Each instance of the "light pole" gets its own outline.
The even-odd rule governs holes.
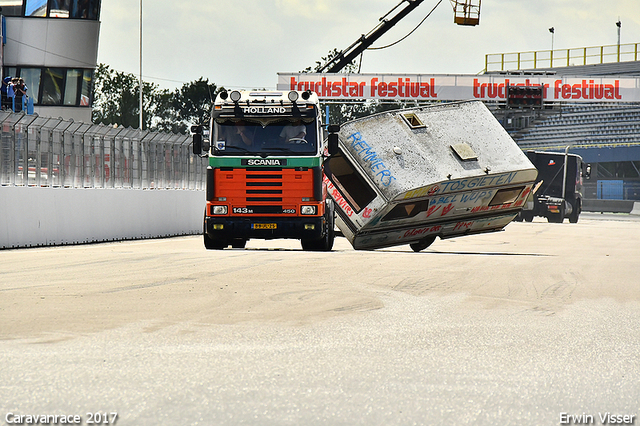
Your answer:
[[[142,0],[140,0],[140,4],[139,8],[140,12],[139,33],[139,39],[140,43],[139,48],[139,131],[142,132],[143,128],[143,91],[142,68],[142,35],[143,37],[142,28]]]
[[[549,30],[551,34],[551,42],[550,61],[550,67],[553,67],[553,59],[554,41],[554,35],[555,31],[554,27],[549,28]]]
[[[620,19],[616,22],[617,30],[617,59],[619,63],[620,61],[621,46],[620,48],[621,41],[621,23]]]

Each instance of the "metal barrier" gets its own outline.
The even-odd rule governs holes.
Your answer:
[[[492,54],[485,55],[485,72],[528,69],[563,67],[621,62],[626,61],[637,61],[640,53],[640,43],[628,43],[630,44],[611,45],[566,49],[561,49]]]
[[[201,190],[205,188],[206,160],[192,154],[190,148],[191,138],[187,136],[76,122],[59,118],[49,118],[1,111],[0,116],[0,186],[31,186],[81,188],[181,189]]]

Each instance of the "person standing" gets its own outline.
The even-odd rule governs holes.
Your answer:
[[[9,85],[11,82],[11,78],[12,77],[8,76],[3,78],[0,90],[1,94],[1,109],[4,110],[9,109],[10,107],[8,100],[8,91]]]
[[[15,98],[15,112],[22,112],[24,99],[28,98],[27,97],[27,87],[23,79],[19,78],[16,85],[14,86]]]

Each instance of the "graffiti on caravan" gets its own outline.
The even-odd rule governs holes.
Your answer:
[[[448,181],[413,190],[406,193],[404,197],[405,199],[422,197],[451,192],[482,188],[490,186],[496,186],[511,183],[516,177],[519,172],[511,172],[500,174],[481,177],[462,179]]]
[[[369,168],[375,175],[375,179],[379,180],[383,186],[387,187],[396,179],[378,155],[368,144],[362,137],[361,132],[357,132],[350,135],[346,140],[350,140],[350,146],[361,159],[367,164]]]

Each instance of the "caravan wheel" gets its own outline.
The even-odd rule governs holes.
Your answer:
[[[415,243],[411,243],[410,246],[414,252],[419,252],[425,249],[431,245],[435,240],[437,236],[433,235],[435,236],[430,236],[423,239]]]

